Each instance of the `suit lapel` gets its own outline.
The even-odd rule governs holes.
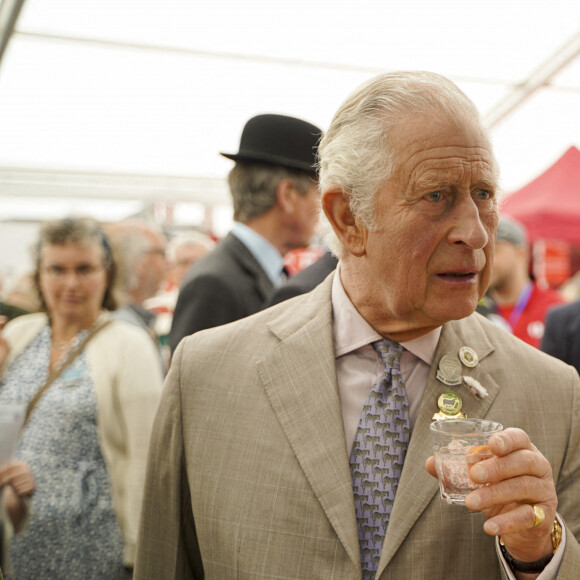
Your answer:
[[[488,341],[484,330],[472,315],[467,325],[464,321],[447,323],[443,328],[409,446],[386,536],[377,573],[378,578],[435,495],[438,494],[438,482],[426,472],[424,465],[426,460],[432,453],[432,442],[430,428],[433,414],[438,411],[437,401],[442,392],[453,391],[461,397],[463,404],[462,412],[472,418],[484,418],[499,390],[499,385],[491,378],[493,345]],[[462,376],[468,375],[479,381],[487,390],[488,396],[483,399],[477,398],[463,384],[451,387],[437,380],[436,375],[438,364],[442,356],[447,353],[457,353],[462,346],[469,346],[478,354],[479,362],[473,369],[462,365]]]
[[[360,565],[359,548],[353,499],[352,485],[336,379],[336,369],[333,343],[331,306],[328,298],[331,280],[322,284],[327,290],[315,290],[313,296],[328,296],[324,301],[314,300],[315,307],[297,317],[289,317],[286,310],[285,320],[276,321],[270,327],[281,339],[281,343],[258,362],[258,369],[268,398],[290,444],[316,496],[349,556],[356,565]]]

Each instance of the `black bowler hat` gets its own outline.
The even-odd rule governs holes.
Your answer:
[[[274,114],[263,114],[251,118],[246,124],[241,135],[239,152],[235,154],[219,153],[224,156],[235,161],[248,162],[259,162],[307,171],[312,173],[316,173],[316,159],[317,149],[322,133],[319,128],[305,121],[292,117]]]

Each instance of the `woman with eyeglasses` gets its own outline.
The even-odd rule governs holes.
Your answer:
[[[97,222],[79,217],[47,223],[41,229],[35,257],[35,279],[44,312],[19,317],[8,323],[0,334],[0,405],[21,404],[27,415],[14,459],[18,466],[26,466],[35,483],[36,490],[4,496],[4,506],[8,514],[26,512],[27,497],[32,495],[25,529],[13,537],[8,549],[12,572],[8,578],[120,579],[130,577],[136,540],[150,433],[162,386],[162,373],[155,348],[147,334],[140,329],[118,320],[112,320],[108,311],[116,309],[112,291],[117,268],[108,241]],[[0,467],[0,484],[3,471],[13,462]]]

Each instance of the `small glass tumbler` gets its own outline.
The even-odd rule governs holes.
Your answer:
[[[475,419],[464,418],[460,419],[446,419],[433,422],[430,426],[434,444],[434,459],[439,483],[441,498],[448,503],[464,505],[466,496],[472,491],[482,486],[472,481],[469,475],[470,468],[478,462],[489,458],[493,456],[487,444],[490,436],[503,430],[503,426],[498,422],[482,419]]]

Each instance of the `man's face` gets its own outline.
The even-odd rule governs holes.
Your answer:
[[[140,289],[143,300],[154,296],[160,288],[167,272],[167,263],[165,255],[166,247],[166,240],[164,236],[158,233],[150,232],[147,237],[149,238],[149,249],[144,253],[140,273]]]
[[[210,250],[201,244],[195,245],[188,245],[190,244],[177,247],[175,251],[175,261],[172,265],[172,280],[176,287],[180,287],[181,284],[191,266],[208,252]]]
[[[515,278],[520,279],[519,274],[522,268],[527,268],[527,252],[524,248],[515,245],[509,242],[500,240],[496,241],[495,248],[494,259],[489,288],[492,291],[497,290],[501,290],[510,286]]]
[[[320,213],[320,194],[317,183],[313,182],[312,184],[304,195],[297,194],[295,198],[296,202],[291,224],[288,244],[291,249],[308,247],[311,243],[319,221]]]
[[[363,230],[364,256],[351,258],[364,261],[362,273],[369,282],[356,306],[366,319],[381,333],[405,340],[419,336],[449,320],[463,318],[472,313],[488,285],[497,223],[496,181],[494,177],[494,163],[490,145],[474,122],[449,120],[441,115],[432,114],[417,117],[400,123],[391,134],[391,143],[398,155],[398,164],[390,180],[377,194],[377,230],[371,232]]]

